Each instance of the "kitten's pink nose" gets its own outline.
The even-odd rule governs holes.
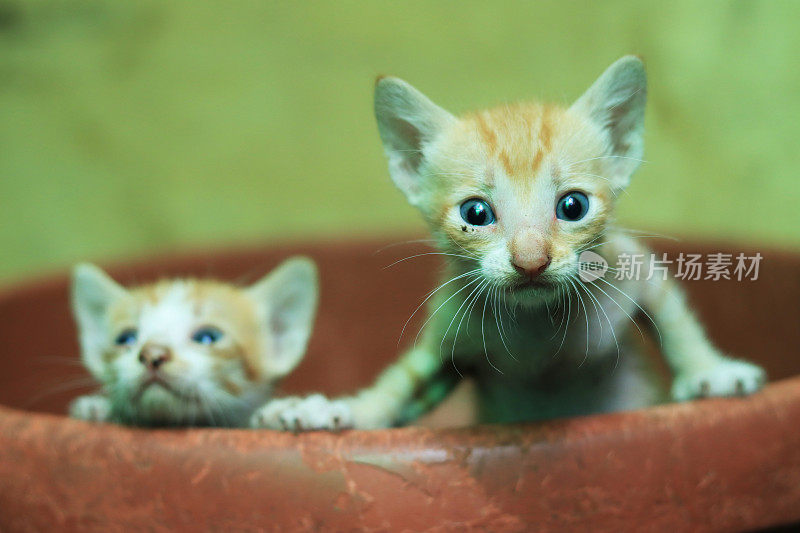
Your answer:
[[[166,362],[172,359],[172,352],[168,347],[155,344],[145,344],[139,353],[138,360],[149,369],[153,371],[157,370],[162,365]]]
[[[532,261],[520,261],[516,258],[512,259],[512,265],[518,273],[528,278],[535,278],[544,272],[550,264],[551,260],[550,256],[544,255],[543,256]]]
[[[551,263],[551,257],[549,253],[549,245],[539,232],[531,229],[524,229],[516,234],[511,243],[510,249],[511,255],[511,263],[517,272],[526,277],[531,279],[536,277],[543,273]]]

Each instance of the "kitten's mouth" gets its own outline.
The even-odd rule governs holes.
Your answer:
[[[556,288],[557,284],[551,280],[539,278],[533,279],[522,279],[514,283],[509,286],[509,296],[521,303],[528,304],[545,301],[551,299],[556,292]]]
[[[520,280],[515,284],[511,286],[512,290],[519,292],[534,290],[548,289],[552,287],[552,282],[541,278],[525,278]]]
[[[147,390],[155,386],[160,387],[177,397],[185,398],[186,397],[177,390],[163,377],[157,374],[153,374],[146,377],[141,383],[133,397],[133,401],[139,401]]]

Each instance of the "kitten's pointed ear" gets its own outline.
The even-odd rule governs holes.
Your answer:
[[[389,161],[389,170],[395,184],[405,193],[412,205],[418,205],[422,189],[420,173],[420,168],[424,161],[426,147],[444,128],[455,121],[455,117],[445,110],[435,104],[423,94],[404,81],[394,77],[381,77],[376,82],[374,98],[374,108],[380,136]]]
[[[101,269],[91,264],[83,263],[74,267],[72,278],[72,303],[74,311],[81,327],[90,322],[97,322],[105,320],[106,314],[110,304],[127,293],[125,289],[111,278]]]
[[[99,355],[104,345],[108,340],[108,310],[111,304],[127,294],[126,290],[112,279],[101,269],[93,265],[83,263],[74,267],[72,277],[71,294],[72,308],[79,330],[83,357],[90,371],[96,375],[100,373],[102,364]]]
[[[303,357],[312,331],[318,299],[318,287],[316,266],[309,258],[295,257],[287,260],[270,273],[248,289],[248,293],[255,301],[261,311],[261,331],[268,348],[264,365],[272,376],[277,377],[285,376],[297,366]]]
[[[633,173],[639,166],[643,153],[644,116],[646,99],[646,76],[642,61],[634,56],[625,56],[611,65],[589,89],[572,105],[571,109],[583,114],[600,126],[607,136],[608,150],[608,167],[612,173],[612,183],[619,188],[627,186]]]

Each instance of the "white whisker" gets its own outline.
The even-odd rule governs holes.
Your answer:
[[[662,338],[658,327],[655,321],[647,311],[638,303],[626,293],[617,287],[613,284],[607,281],[601,277],[597,279],[606,284],[620,293],[633,303],[650,321],[656,330],[659,340],[659,345],[663,344],[662,343]]]
[[[384,246],[376,250],[372,255],[376,255],[390,248],[391,248],[408,244],[419,243],[433,243],[436,241],[433,239],[415,239],[413,240],[409,240],[395,243],[391,243]]]
[[[586,349],[585,354],[584,361],[588,358],[589,346],[589,324],[588,313],[582,297],[573,279],[567,277],[567,280],[572,286],[574,288],[580,304],[583,309],[586,325]]]
[[[437,308],[434,312],[430,314],[426,320],[419,329],[416,336],[413,344],[415,347],[418,339],[421,333],[434,316],[437,314],[440,309],[461,292],[471,285],[479,281],[480,277],[476,277],[469,281],[457,291],[451,295],[441,304]]]
[[[484,298],[484,302],[482,315],[481,320],[481,333],[483,344],[484,352],[486,359],[490,366],[498,372],[498,373],[503,374],[491,361],[488,352],[486,344],[485,332],[484,327],[485,317],[487,304],[489,300],[488,293]],[[487,287],[489,286],[487,283]]]
[[[454,257],[463,258],[471,260],[475,260],[477,258],[461,254],[454,254],[442,252],[425,252],[403,258],[396,261],[384,267],[385,270],[395,265],[408,260],[424,256],[435,255],[440,255]]]
[[[484,284],[488,283],[488,280],[483,280],[473,289],[455,312],[447,329],[442,337],[442,340],[440,344],[440,359],[442,346],[453,323],[458,316],[462,308],[467,305],[459,321],[453,340],[451,352],[451,361],[457,373],[463,378],[463,377],[455,362],[455,349],[460,328],[468,309],[472,306],[473,294],[477,299],[477,294]]]
[[[596,295],[592,294],[588,288],[581,280],[577,279],[580,287],[583,287],[587,295],[596,302],[599,309],[602,312],[606,319],[613,339],[614,339],[617,350],[617,357],[614,368],[616,369],[619,363],[620,355],[620,347],[614,329],[613,324],[609,316],[604,309],[601,302]]]
[[[398,339],[398,346],[408,325],[418,311],[422,307],[440,290],[451,283],[458,280],[472,275],[476,275],[481,269],[475,269],[457,276],[456,276],[441,284],[436,288],[428,293],[424,299],[414,310],[404,324]]]

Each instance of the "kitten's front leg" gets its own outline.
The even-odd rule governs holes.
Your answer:
[[[69,415],[73,418],[94,422],[106,422],[111,420],[111,405],[110,401],[107,397],[100,394],[94,395],[87,395],[79,397],[70,403],[69,411]]]
[[[408,351],[396,362],[383,371],[374,383],[350,397],[332,399],[316,394],[303,398],[291,397],[271,400],[251,417],[251,427],[293,431],[356,429],[375,429],[395,426],[414,420],[441,402],[459,381],[455,373],[443,367],[441,360],[433,350],[421,347]]]
[[[401,425],[413,421],[440,403],[453,389],[459,381],[460,377],[452,366],[446,365],[440,354],[442,338],[461,303],[447,293],[439,293],[432,302],[432,309],[439,310],[439,316],[432,320],[416,347],[404,353],[400,358],[385,369],[371,385],[360,390],[354,396],[330,399],[318,394],[304,398],[294,397],[273,400],[257,411],[251,419],[251,427],[296,431],[346,429],[377,429]]]
[[[703,397],[745,395],[761,389],[767,379],[763,369],[747,361],[734,359],[724,356],[708,339],[702,326],[688,305],[685,294],[681,287],[672,279],[654,279],[645,296],[644,306],[651,314],[660,332],[663,353],[674,374],[674,379],[671,394],[674,400],[683,401]]]

